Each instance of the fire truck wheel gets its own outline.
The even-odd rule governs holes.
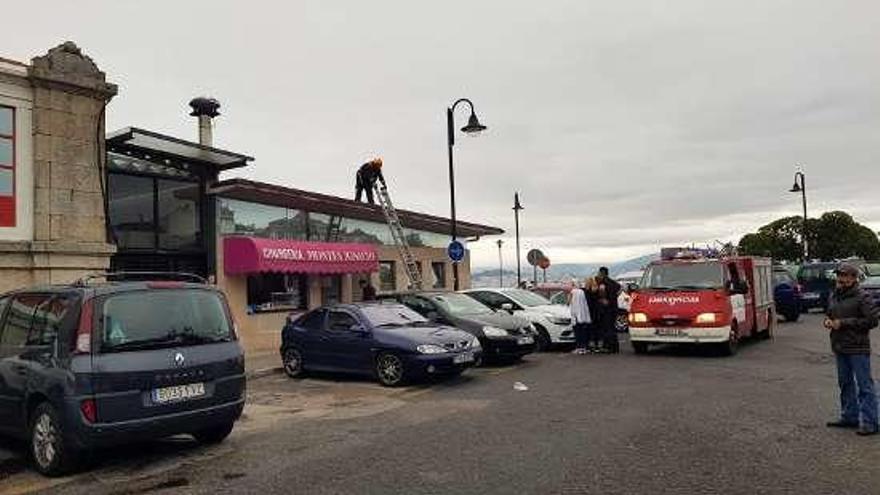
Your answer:
[[[637,354],[646,354],[648,351],[648,343],[644,342],[631,342],[631,344],[636,355]]]
[[[722,356],[730,356],[735,355],[738,349],[739,339],[739,335],[738,328],[735,322],[731,327],[730,335],[728,341],[721,344],[719,349]]]

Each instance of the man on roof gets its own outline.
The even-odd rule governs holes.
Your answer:
[[[377,180],[381,182],[383,188],[387,186],[382,173],[382,168],[383,162],[381,158],[376,158],[364,164],[358,169],[356,176],[356,184],[355,201],[361,201],[362,193],[366,191],[366,199],[369,204],[374,204],[374,198],[373,193],[375,186]]]

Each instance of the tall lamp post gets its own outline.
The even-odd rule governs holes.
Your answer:
[[[451,233],[452,241],[457,241],[457,235],[456,208],[455,197],[454,177],[453,160],[453,148],[455,143],[454,120],[453,116],[455,108],[461,103],[466,103],[470,108],[470,116],[467,125],[461,128],[461,131],[469,135],[476,136],[487,128],[480,123],[476,116],[472,102],[466,98],[461,98],[453,103],[447,110],[448,153],[449,180],[451,219]],[[459,290],[459,273],[458,262],[453,262],[453,272],[454,290]]]
[[[503,263],[502,250],[503,240],[498,238],[497,242],[499,259],[499,287],[504,287],[503,268]]]
[[[516,192],[514,198],[514,204],[513,208],[515,216],[515,227],[516,249],[517,279],[517,287],[520,287],[522,282],[521,275],[521,265],[520,242],[519,215],[519,211],[523,209],[519,199],[518,192]]]
[[[803,246],[803,257],[806,262],[809,258],[809,252],[807,234],[808,230],[807,223],[808,218],[807,213],[807,204],[806,193],[805,176],[802,171],[796,171],[794,178],[794,183],[789,192],[802,194],[803,213],[802,240]]]

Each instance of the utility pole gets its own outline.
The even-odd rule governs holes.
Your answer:
[[[502,250],[503,240],[499,239],[497,241],[499,260],[499,287],[502,288],[504,287],[503,268],[503,263]]]

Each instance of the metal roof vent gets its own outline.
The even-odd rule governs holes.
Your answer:
[[[207,97],[197,97],[188,102],[193,110],[189,115],[198,117],[198,121],[199,143],[204,146],[213,147],[212,119],[220,115],[218,110],[221,104],[216,99]]]

